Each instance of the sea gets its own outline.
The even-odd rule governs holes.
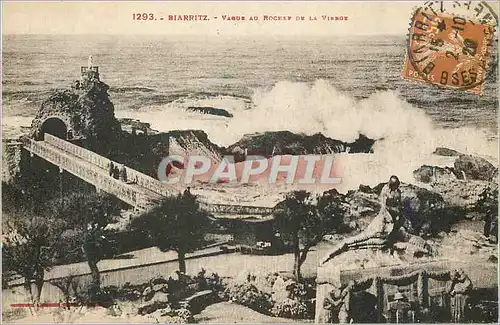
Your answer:
[[[353,141],[361,134],[377,140],[373,157],[391,173],[395,166],[408,168],[407,163],[431,156],[436,147],[445,147],[467,153],[480,155],[498,165],[498,90],[496,68],[487,77],[483,96],[405,80],[401,76],[405,53],[405,38],[401,36],[309,37],[194,36],[68,35],[7,35],[3,37],[2,98],[2,131],[5,138],[21,125],[28,126],[43,101],[55,88],[69,88],[80,76],[80,66],[86,66],[88,57],[92,55],[94,65],[99,66],[101,80],[110,86],[109,92],[117,116],[140,119],[159,131],[178,129],[204,129],[211,141],[222,146],[228,146],[249,133],[286,130],[308,134],[322,133],[329,137],[345,141]],[[233,114],[233,118],[209,116],[185,111],[186,106],[210,106],[225,109]]]

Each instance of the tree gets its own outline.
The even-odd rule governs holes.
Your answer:
[[[100,273],[97,264],[109,250],[112,245],[108,238],[111,231],[105,229],[107,225],[113,222],[120,212],[120,207],[116,199],[106,194],[95,193],[91,194],[85,193],[75,193],[65,197],[52,201],[50,205],[51,215],[58,220],[62,220],[65,224],[65,231],[62,235],[61,245],[64,245],[60,249],[62,252],[76,248],[82,249],[90,269],[92,277],[92,282],[91,295],[95,294],[99,291],[100,285]]]
[[[15,213],[11,214],[6,227],[7,233],[4,233],[4,244],[2,248],[2,260],[3,272],[18,274],[24,278],[24,287],[29,294],[32,302],[36,304],[40,301],[41,292],[44,282],[45,271],[49,270],[55,263],[55,257],[60,236],[63,230],[63,226],[60,221],[53,218],[48,218],[33,214],[31,209],[26,209],[20,208]],[[34,282],[36,289],[35,293],[32,289],[32,282]]]
[[[311,247],[317,244],[322,240],[323,236],[333,231],[341,229],[343,225],[343,217],[344,209],[342,205],[342,196],[335,191],[325,192],[322,196],[312,199],[307,191],[295,191],[286,196],[284,201],[278,204],[280,208],[275,215],[275,225],[283,241],[292,249],[294,256],[294,268],[293,272],[297,281],[301,281],[301,267],[304,262]]]
[[[185,254],[200,248],[204,245],[204,234],[206,233],[207,219],[204,212],[202,212],[196,199],[188,193],[181,195],[166,197],[159,204],[132,221],[132,228],[139,230],[147,234],[153,244],[162,251],[174,250],[178,253],[179,267],[179,272],[186,274]]]

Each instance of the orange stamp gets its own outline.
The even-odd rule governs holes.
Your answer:
[[[413,14],[407,42],[407,51],[402,73],[404,79],[428,83],[451,89],[459,89],[478,94],[482,94],[483,88],[488,66],[492,51],[494,35],[494,27],[480,20],[476,21],[446,12],[441,12],[427,8],[417,8]]]

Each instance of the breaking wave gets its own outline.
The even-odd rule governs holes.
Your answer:
[[[374,155],[359,155],[355,158],[344,155],[341,159],[346,179],[352,181],[351,188],[361,183],[374,185],[381,181],[380,177],[387,177],[394,173],[399,174],[403,180],[411,181],[413,170],[426,163],[445,165],[453,162],[448,158],[436,157],[432,155],[436,147],[446,147],[465,153],[480,155],[492,161],[498,161],[497,141],[488,134],[487,130],[468,127],[449,129],[438,128],[424,110],[417,108],[400,98],[398,92],[387,90],[377,92],[365,99],[358,100],[340,91],[324,80],[317,80],[313,85],[301,83],[279,82],[268,92],[256,92],[253,99],[255,108],[238,113],[229,125],[225,138],[212,139],[217,141],[234,142],[244,134],[257,132],[286,130],[308,134],[312,134],[320,132],[329,137],[347,142],[353,142],[361,133],[377,141],[373,147]],[[233,139],[227,139],[229,134]]]
[[[484,155],[497,155],[496,144],[489,141],[486,130],[471,128],[441,129],[436,127],[430,116],[426,114],[424,110],[414,107],[399,96],[398,92],[389,90],[376,92],[367,98],[358,100],[338,90],[325,80],[317,80],[314,84],[296,83],[286,81],[278,83],[268,92],[256,91],[253,98],[255,108],[237,113],[229,126],[228,133],[237,138],[246,133],[286,130],[311,134],[320,132],[329,137],[351,143],[361,134],[378,141],[374,152],[382,152],[386,150],[397,151],[406,156],[413,157],[432,153],[436,147],[448,147],[463,152]]]

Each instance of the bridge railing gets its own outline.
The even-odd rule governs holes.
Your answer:
[[[275,208],[255,206],[238,205],[220,204],[209,204],[204,202],[200,202],[200,208],[208,212],[216,214],[237,214],[260,215],[270,215],[277,210]]]
[[[92,169],[90,166],[86,166],[66,155],[56,151],[52,148],[46,145],[44,142],[30,140],[25,142],[25,148],[44,159],[64,169],[82,179],[92,184],[106,192],[116,196],[125,202],[135,207],[140,198],[140,194],[126,184],[111,177],[104,176],[96,170]]]
[[[58,148],[98,166],[103,169],[108,170],[110,161],[117,166],[122,165],[119,163],[111,160],[96,153],[49,134],[45,133],[44,136],[44,140],[48,143]],[[150,190],[160,195],[165,196],[171,195],[176,193],[175,189],[170,188],[165,184],[149,176],[139,172],[126,166],[127,174],[127,179],[134,181],[140,186]]]
[[[116,165],[120,164],[82,147],[78,146],[49,134],[45,133],[44,138],[45,142],[59,149],[107,171],[111,162]],[[237,214],[260,215],[270,215],[277,210],[273,208],[253,206],[222,204],[217,204],[200,202],[201,207],[208,212],[216,214]],[[127,167],[127,178],[133,181],[138,185],[162,196],[167,196],[178,193],[178,191],[159,181],[135,170]],[[98,186],[107,192],[119,196],[109,187],[104,187],[109,183],[120,188],[128,187],[128,185],[111,177],[102,178],[102,173],[99,179],[92,178],[91,180],[82,178]],[[42,142],[37,142],[29,139],[28,145],[34,150],[41,150],[50,151],[50,147],[44,146]],[[58,165],[62,163],[52,160],[57,158],[42,157]],[[128,198],[131,194],[126,193],[120,195],[125,195],[128,201],[123,200],[130,204],[132,198]],[[132,205],[137,206],[139,197],[134,197]],[[135,195],[141,195],[131,190]],[[75,175],[80,177],[80,173]]]

